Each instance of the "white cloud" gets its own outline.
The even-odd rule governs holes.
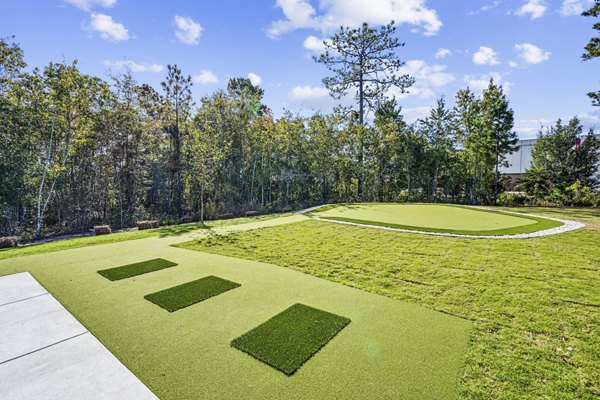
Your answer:
[[[398,99],[404,99],[410,97],[417,97],[421,99],[429,99],[435,97],[435,90],[453,82],[457,79],[452,74],[447,72],[445,65],[430,65],[422,60],[409,60],[398,72],[402,74],[408,74],[416,79],[413,86],[409,87],[405,93],[401,93],[398,89],[392,88],[389,94]]]
[[[108,67],[114,68],[118,70],[129,69],[133,72],[145,72],[158,73],[163,71],[164,66],[159,64],[153,63],[137,63],[133,61],[129,60],[118,60],[116,61],[106,60],[102,63]]]
[[[552,125],[557,121],[547,118],[537,118],[539,119],[519,120],[515,120],[514,129],[517,133],[520,138],[535,138],[540,130],[541,128],[543,131],[543,127]]]
[[[508,63],[509,67],[514,68],[518,67],[519,64],[518,63],[514,61],[511,61]]]
[[[512,82],[505,81],[501,73],[495,72],[491,72],[491,73],[479,76],[467,75],[464,78],[464,80],[472,91],[477,94],[481,94],[488,86],[491,78],[496,85],[502,85],[505,94],[509,93],[512,87]]]
[[[192,81],[195,83],[203,85],[212,84],[219,82],[217,77],[212,71],[208,70],[202,70],[199,74],[192,77]]]
[[[415,78],[415,84],[409,88],[406,93],[401,93],[396,87],[389,90],[388,95],[400,100],[410,97],[415,97],[421,99],[430,99],[436,97],[436,90],[449,84],[456,80],[455,76],[445,70],[448,68],[444,65],[431,65],[422,60],[408,60],[404,66],[399,69],[399,74],[408,74]],[[341,103],[347,105],[355,104],[354,93],[350,92],[340,100],[335,100],[330,97],[328,90],[322,87],[304,86],[296,86],[291,91],[288,96],[291,103],[298,105],[299,104],[322,110],[333,108],[335,104]]]
[[[549,59],[551,53],[543,50],[536,46],[532,44],[528,43],[523,43],[521,44],[516,44],[514,47],[517,52],[519,57],[527,64],[537,64]]]
[[[372,0],[368,1],[360,0],[321,0],[319,4],[320,14],[315,9],[308,0],[277,0],[276,4],[284,13],[285,19],[274,21],[267,30],[268,36],[275,38],[296,29],[308,28],[318,30],[325,34],[342,26],[348,26],[355,27],[359,26],[364,22],[376,25],[388,24],[392,19],[399,25],[408,24],[422,28],[425,35],[434,35],[442,28],[442,23],[435,10],[425,6],[425,0]]]
[[[435,54],[435,58],[438,59],[442,59],[446,57],[451,55],[452,53],[449,49],[441,48],[439,48]]]
[[[248,75],[248,79],[251,81],[252,85],[258,86],[259,85],[262,83],[262,77],[261,77],[255,73],[251,72]]]
[[[560,12],[561,16],[578,16],[585,11],[590,8],[593,3],[593,0],[564,0],[561,7]]]
[[[124,25],[113,20],[112,17],[104,14],[96,13],[92,13],[89,25],[87,29],[98,33],[101,38],[117,42],[127,40],[130,38],[128,30],[124,26]]]
[[[501,0],[494,0],[492,3],[486,4],[482,6],[479,10],[467,12],[467,15],[477,15],[496,8],[501,4]]]
[[[478,51],[473,55],[472,59],[475,64],[480,65],[495,65],[499,63],[496,52],[491,48],[484,46],[480,46]]]
[[[320,54],[321,53],[325,50],[325,45],[323,42],[323,40],[311,35],[306,38],[303,43],[304,48],[314,53]]]
[[[318,28],[319,24],[315,16],[316,11],[307,0],[277,0],[276,5],[281,8],[287,20],[278,20],[273,22],[267,32],[268,36],[272,37],[276,37],[296,29],[305,28]]]
[[[596,130],[596,134],[600,133],[597,130],[600,123],[600,113],[594,112],[589,113],[587,112],[583,112],[578,115],[578,117],[583,124],[589,128],[594,129]],[[567,118],[563,118],[563,120],[568,120]]]
[[[519,16],[525,16],[529,15],[531,20],[536,19],[542,17],[545,13],[547,9],[546,4],[544,0],[528,0],[517,10],[515,14]]]
[[[117,0],[66,0],[64,1],[72,5],[85,11],[90,11],[93,6],[96,5],[103,7],[110,8],[114,6],[117,2]]]
[[[288,94],[289,105],[294,108],[298,109],[299,113],[308,116],[311,114],[310,109],[313,113],[317,111],[326,113],[330,112],[339,104],[350,105],[354,104],[354,100],[351,95],[346,96],[340,100],[335,99],[329,95],[329,91],[325,87],[308,86],[295,86]]]
[[[204,28],[197,22],[190,18],[177,15],[174,18],[177,29],[175,35],[179,41],[185,44],[191,45],[198,44],[201,34]]]
[[[312,101],[329,97],[329,91],[325,88],[321,87],[305,86],[297,86],[292,89],[289,95],[290,100],[296,103],[299,103],[307,101]]]
[[[564,122],[569,120],[575,115],[558,115],[560,116],[545,117],[530,119],[525,119],[515,120],[515,124],[514,128],[520,138],[535,138],[540,130],[544,131],[549,127],[554,125],[559,117]],[[584,128],[584,132],[587,133],[587,130],[597,127],[600,122],[600,114],[597,115],[593,113],[585,112],[576,114]]]
[[[402,108],[401,114],[403,115],[404,119],[407,123],[412,123],[417,121],[417,120],[426,118],[430,113],[431,107],[425,106],[418,107]]]

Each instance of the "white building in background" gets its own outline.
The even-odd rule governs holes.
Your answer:
[[[538,138],[533,139],[523,139],[518,141],[519,150],[511,154],[506,156],[509,166],[500,168],[501,173],[510,177],[511,179],[511,188],[513,188],[527,170],[531,167],[532,161],[532,150]],[[595,136],[600,139],[600,134]],[[581,139],[585,139],[585,134]]]
[[[519,150],[511,154],[506,157],[510,167],[502,167],[500,170],[502,174],[511,175],[522,175],[530,168],[532,161],[532,149],[537,140],[538,139],[526,139],[518,141]]]

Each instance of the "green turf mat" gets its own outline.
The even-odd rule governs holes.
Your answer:
[[[148,260],[141,262],[135,263],[113,268],[96,271],[102,276],[112,281],[124,279],[147,273],[152,272],[178,265],[173,262],[160,258]]]
[[[350,319],[301,304],[295,304],[289,308],[231,342],[232,346],[283,372],[288,375],[292,375],[296,370],[323,347],[349,323]]]
[[[146,299],[171,312],[181,309],[241,286],[240,284],[233,282],[214,276],[207,277],[176,286],[157,292],[145,296]]]

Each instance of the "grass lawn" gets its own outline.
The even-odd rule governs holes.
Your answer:
[[[119,359],[161,399],[335,399],[451,399],[457,396],[459,376],[473,323],[469,321],[419,306],[353,288],[276,265],[171,247],[173,243],[199,237],[286,223],[287,230],[305,220],[301,215],[281,218],[234,226],[221,227],[177,236],[156,237],[0,260],[0,276],[27,270]],[[340,333],[290,377],[231,346],[231,342],[297,303],[304,304],[353,320]],[[168,314],[143,296],[212,275],[241,284],[238,288],[199,304]],[[108,281],[96,271],[153,258],[163,258],[179,264],[174,268],[168,268],[124,280]]]
[[[169,268],[177,265],[176,263],[160,258],[153,259],[144,261],[98,271],[99,274],[112,281],[130,278],[136,276],[160,270],[165,268]]]
[[[425,204],[363,203],[359,204],[333,205],[311,212],[310,215],[334,220],[386,227],[444,233],[475,235],[493,235],[491,236],[527,233],[562,226],[560,222],[547,219],[528,216],[519,216],[476,208],[441,204]]]
[[[276,264],[329,280],[426,307],[473,321],[474,326],[461,375],[460,392],[462,399],[597,399],[600,394],[600,250],[600,210],[524,208],[518,211],[581,221],[588,224],[587,228],[544,238],[495,240],[427,236],[311,221],[211,238],[180,245],[189,249]]]
[[[349,319],[301,304],[296,304],[231,342],[232,346],[244,352],[289,375],[293,374],[304,363],[324,346],[347,325],[351,322]]]
[[[144,296],[145,298],[170,312],[174,312],[236,288],[240,286],[240,284],[213,276],[210,276],[196,280],[163,290]]]
[[[15,248],[0,249],[0,260],[11,258],[52,252],[82,247],[114,243],[153,237],[175,237],[185,235],[195,231],[220,227],[259,222],[291,215],[292,214],[273,214],[222,220],[206,221],[204,225],[200,223],[192,223],[161,227],[156,229],[136,230],[125,232],[120,232],[107,235],[91,236],[38,244],[33,244]]]

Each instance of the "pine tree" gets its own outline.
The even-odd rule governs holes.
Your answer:
[[[385,99],[390,89],[394,88],[402,93],[414,83],[414,79],[407,74],[400,74],[400,69],[405,63],[399,59],[396,53],[397,49],[404,46],[395,36],[396,28],[394,21],[378,29],[374,29],[364,22],[360,28],[341,27],[339,32],[323,42],[326,50],[318,57],[313,57],[316,62],[324,64],[334,75],[323,79],[323,83],[334,98],[340,99],[351,90],[355,90],[355,98],[358,103],[358,115],[359,131],[364,127],[365,115],[367,111],[376,109]],[[359,142],[357,158],[361,171],[364,158],[364,145]],[[358,181],[358,196],[362,199],[363,191],[363,178],[361,172]]]

